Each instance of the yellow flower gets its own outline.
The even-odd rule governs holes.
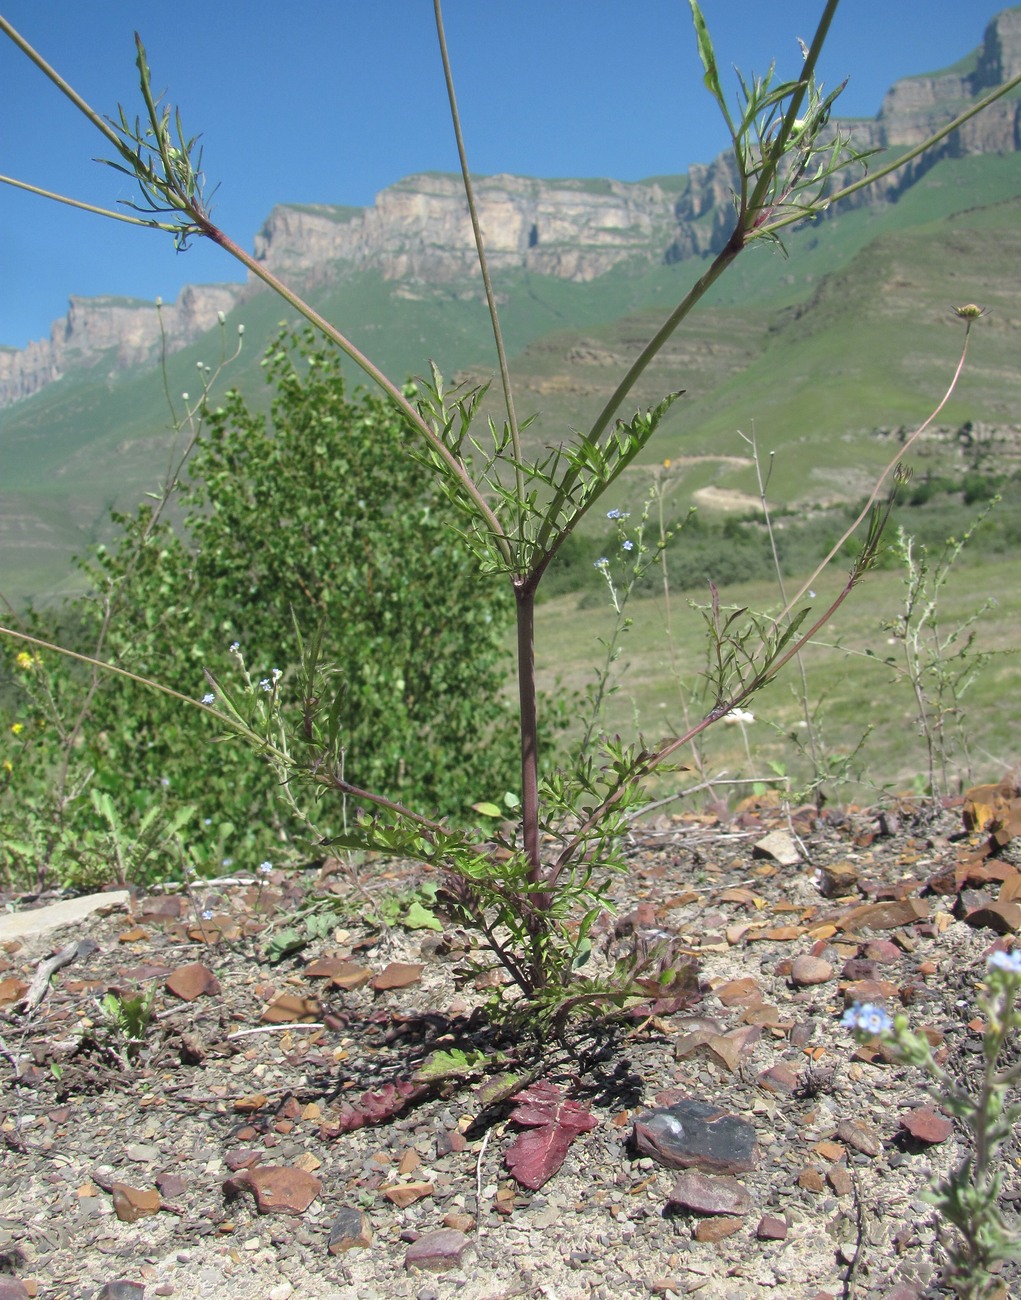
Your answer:
[[[9,759],[5,759],[0,765],[0,770],[6,771],[9,774],[13,772],[13,764]]]
[[[16,722],[11,725],[10,730],[12,734],[19,735],[24,729],[24,724],[20,722]]]
[[[21,651],[16,657],[16,663],[18,667],[27,670],[31,670],[36,665],[32,655],[25,651]]]
[[[978,319],[986,314],[988,309],[979,306],[973,303],[969,303],[962,306],[956,306],[952,308],[953,313],[960,319],[971,321]]]

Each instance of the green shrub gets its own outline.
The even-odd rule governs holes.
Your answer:
[[[60,637],[85,654],[95,648],[108,593],[114,602],[104,653],[110,660],[197,699],[210,690],[204,669],[229,682],[242,668],[293,705],[298,699],[296,673],[273,671],[299,662],[294,623],[307,634],[322,626],[324,653],[343,666],[339,707],[348,779],[458,819],[475,799],[498,798],[517,784],[512,710],[504,689],[512,663],[508,646],[514,599],[505,587],[479,581],[474,560],[451,533],[452,510],[435,479],[405,455],[403,424],[381,398],[347,392],[336,353],[283,334],[263,362],[275,394],[268,422],[233,391],[211,418],[179,492],[182,522],[152,524],[150,505],[133,517],[115,516],[121,536],[87,566],[94,592],[57,616]],[[74,749],[75,765],[128,816],[140,817],[155,804],[193,807],[194,856],[211,869],[223,866],[222,853],[270,856],[301,827],[264,762],[242,744],[211,750],[210,720],[128,680],[103,676]],[[6,777],[11,794],[31,778],[37,786],[61,760],[59,735],[51,727],[46,744],[24,753]],[[83,666],[43,657],[60,713],[70,717],[89,679]],[[83,798],[76,814],[93,826],[96,811]],[[13,709],[9,725],[33,712],[24,704]],[[328,814],[336,826],[342,810],[335,804]]]

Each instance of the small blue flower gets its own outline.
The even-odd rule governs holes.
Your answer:
[[[234,860],[230,857],[225,857],[222,861],[222,866],[225,868],[229,868],[232,864]]]
[[[229,653],[237,653],[239,649],[239,641],[235,641],[230,644],[229,649]]]
[[[1021,975],[1021,948],[1009,952],[997,951],[991,954],[987,959],[986,965],[989,970],[1001,970],[1012,974]]]
[[[205,909],[202,913],[202,920],[209,920],[213,917],[214,913],[211,909]]]
[[[259,683],[259,687],[265,692],[270,692],[273,687],[273,682],[268,678],[262,678]]]
[[[160,780],[161,785],[165,788],[169,787],[171,783],[169,776],[163,776]]]
[[[271,873],[273,868],[272,863],[268,860],[261,862],[258,869],[260,873],[267,875]]]
[[[885,1010],[871,1003],[856,1003],[846,1010],[841,1022],[843,1026],[854,1031],[874,1036],[887,1032],[893,1028],[894,1022]]]
[[[598,570],[604,569],[608,566],[609,560],[605,557],[601,557],[594,563],[594,567]]]
[[[621,520],[629,518],[629,512],[624,512],[617,508],[614,508],[607,512],[607,518],[611,520]]]
[[[633,541],[629,540],[625,540],[622,544],[622,549],[626,551],[631,551],[634,545]]]
[[[201,703],[205,705],[210,705],[214,703],[215,699],[215,694],[211,692],[207,692],[201,699]]]

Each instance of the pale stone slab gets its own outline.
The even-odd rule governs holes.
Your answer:
[[[127,909],[130,895],[128,890],[117,890],[62,900],[42,907],[16,913],[0,914],[0,942],[42,934],[59,927],[76,924],[96,912],[109,912]]]

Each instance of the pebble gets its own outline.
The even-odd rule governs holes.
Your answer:
[[[833,978],[834,972],[833,966],[825,959],[809,955],[801,955],[794,959],[791,969],[791,982],[798,987],[812,986],[824,983]]]

